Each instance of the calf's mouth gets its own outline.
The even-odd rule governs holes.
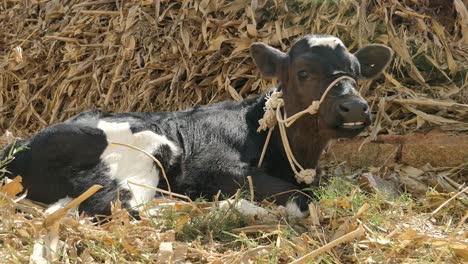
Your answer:
[[[339,128],[344,129],[356,130],[357,129],[363,129],[368,125],[364,122],[359,122],[360,121],[356,122],[349,122],[343,123],[339,125]]]

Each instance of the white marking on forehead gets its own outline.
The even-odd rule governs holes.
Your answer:
[[[352,82],[346,81],[342,81],[338,83],[337,84],[337,85],[341,84],[342,88],[342,90],[340,94],[338,95],[354,94],[358,94],[358,92],[355,88],[351,83]]]
[[[341,40],[335,37],[330,36],[328,37],[311,37],[308,39],[308,43],[310,47],[319,46],[328,46],[333,49],[334,49],[339,45],[340,45],[345,48],[345,46]]]
[[[130,189],[133,196],[129,203],[132,207],[149,202],[155,195],[155,191],[151,189],[128,184],[129,181],[152,187],[157,187],[160,177],[159,167],[157,167],[153,160],[143,153],[127,147],[121,146],[113,146],[109,145],[100,156],[101,161],[105,163],[109,169],[108,175],[112,179],[116,180],[122,188]],[[149,153],[155,153],[162,145],[168,145],[175,156],[180,155],[180,149],[171,141],[164,136],[160,135],[148,130],[136,133],[132,133],[129,122],[116,123],[100,120],[97,127],[106,133],[107,140],[131,145],[144,150]]]
[[[332,75],[335,75],[345,73],[342,71],[336,70],[332,72]]]

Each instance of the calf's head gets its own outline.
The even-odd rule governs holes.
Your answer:
[[[333,36],[315,35],[307,35],[299,40],[293,45],[288,53],[284,53],[274,48],[261,43],[252,44],[250,51],[255,63],[263,75],[278,78],[285,102],[285,109],[288,116],[292,115],[307,108],[315,100],[320,100],[327,87],[336,79],[341,76],[347,76],[353,78],[343,80],[337,83],[328,93],[320,106],[318,114],[307,118],[310,128],[316,128],[333,138],[346,137],[352,137],[356,135],[369,125],[371,119],[367,102],[358,94],[357,79],[373,79],[380,75],[390,62],[393,53],[391,49],[383,45],[374,44],[363,47],[353,54],[349,52],[341,40]]]

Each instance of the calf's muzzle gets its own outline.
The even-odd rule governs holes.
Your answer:
[[[336,110],[341,120],[340,127],[350,129],[362,129],[370,124],[370,116],[368,104],[364,100],[360,98],[353,97],[337,102],[336,106],[337,108]]]

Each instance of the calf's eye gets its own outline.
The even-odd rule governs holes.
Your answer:
[[[297,75],[300,80],[304,80],[308,78],[309,76],[309,74],[305,71],[299,71],[298,70]]]

